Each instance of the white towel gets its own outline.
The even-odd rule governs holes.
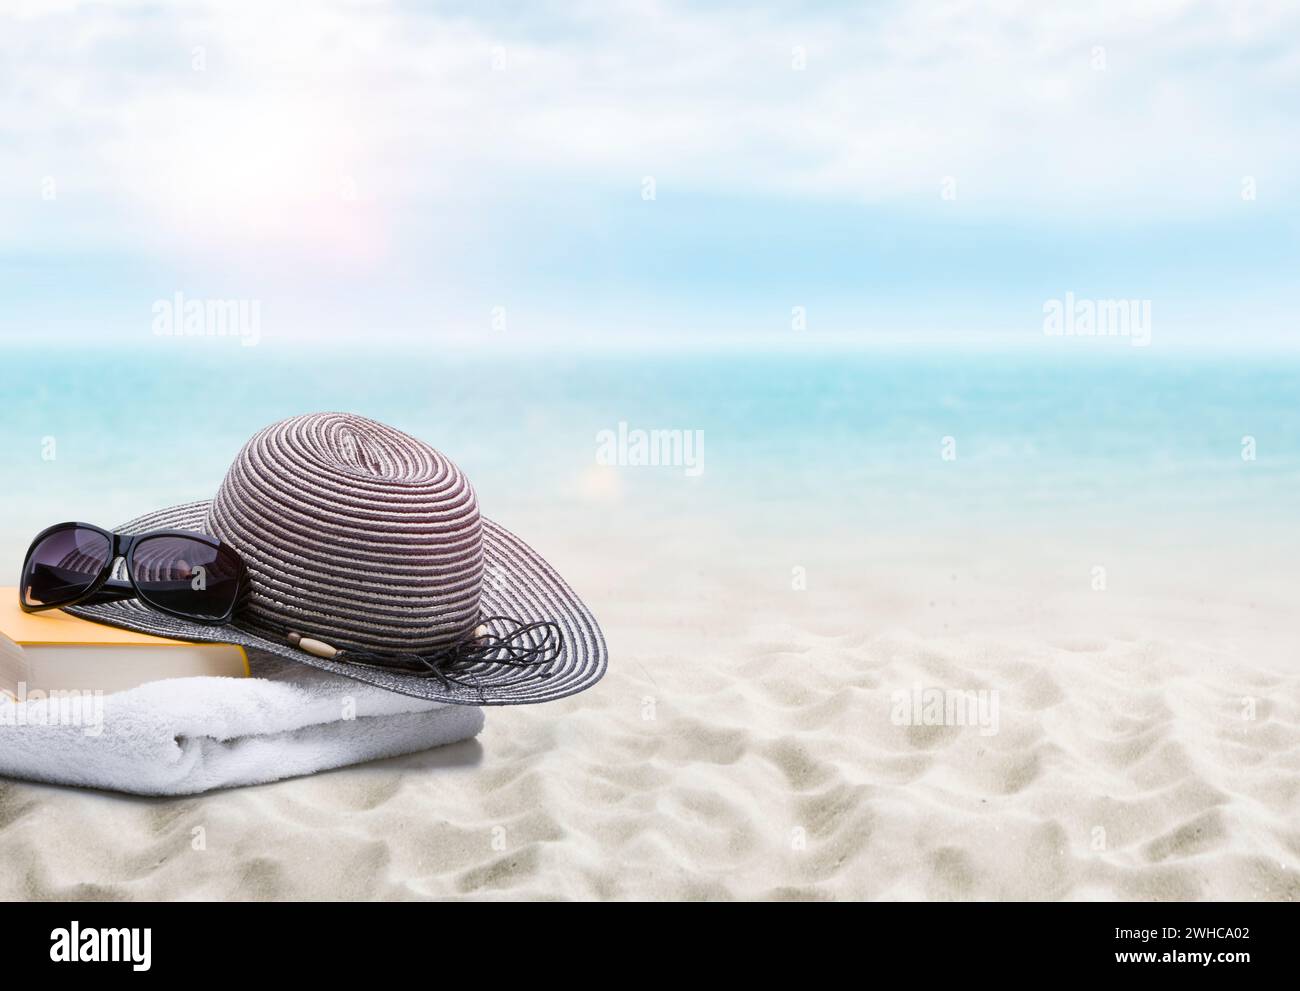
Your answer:
[[[260,783],[417,751],[470,738],[480,732],[485,718],[479,707],[448,705],[406,697],[250,650],[251,678],[183,678],[154,682],[127,691],[82,700],[0,700],[0,775],[149,795],[191,794],[224,787]]]

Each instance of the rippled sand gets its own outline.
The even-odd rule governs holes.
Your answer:
[[[611,530],[598,541],[536,541],[588,596],[609,637],[613,660],[607,680],[587,695],[546,706],[491,710],[479,741],[298,780],[177,800],[151,800],[0,781],[0,896],[8,898],[303,898],[1300,899],[1300,686],[1286,583],[1260,581],[1247,593],[1230,558],[1213,575],[1194,574],[1123,540],[1084,552],[1044,545],[766,542],[729,535],[673,534],[649,541]],[[900,724],[895,699],[917,687],[997,693],[997,727]],[[1091,588],[1089,570],[1097,553],[1110,561],[1106,591]],[[806,590],[792,589],[796,567],[805,569]]]

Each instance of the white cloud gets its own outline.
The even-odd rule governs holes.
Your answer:
[[[664,195],[680,188],[891,204],[923,211],[940,209],[939,183],[952,176],[963,208],[988,215],[1074,222],[1104,213],[1143,219],[1200,218],[1236,209],[1241,176],[1257,176],[1262,196],[1281,201],[1295,197],[1300,18],[1290,4],[1161,1],[1096,5],[948,2],[790,16],[741,6],[711,12],[669,3],[558,5],[508,20],[412,13],[377,4],[8,5],[0,52],[8,97],[0,150],[6,204],[3,237],[11,244],[119,242],[124,224],[144,250],[206,253],[268,250],[383,265],[415,205],[427,209],[428,224],[463,226],[507,184],[518,195],[543,195],[554,178],[636,193],[642,175],[655,174]],[[40,179],[56,175],[69,206],[55,224],[39,201]],[[796,45],[807,53],[804,72],[790,68]],[[199,47],[207,65],[192,68]]]

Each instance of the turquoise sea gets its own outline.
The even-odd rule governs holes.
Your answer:
[[[1300,489],[1300,362],[1295,358],[1160,357],[1138,350],[1027,352],[852,351],[578,352],[441,351],[430,341],[349,350],[268,344],[248,349],[231,340],[154,340],[133,349],[15,344],[0,345],[4,514],[0,527],[0,558],[13,568],[32,534],[50,522],[72,517],[110,524],[155,507],[210,496],[242,442],[259,427],[284,416],[321,409],[350,410],[392,423],[443,449],[467,470],[488,513],[500,519],[562,508],[600,517],[608,527],[659,516],[722,520],[735,527],[932,529],[945,527],[1076,526],[1090,521],[1125,526],[1181,525],[1198,534],[1259,526],[1294,530]],[[626,429],[703,431],[702,472],[692,478],[682,466],[604,468],[597,463],[597,434]]]

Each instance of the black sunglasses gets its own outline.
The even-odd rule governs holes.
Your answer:
[[[139,534],[119,534],[80,522],[67,522],[48,527],[33,540],[23,564],[19,593],[21,609],[30,613],[79,604],[90,605],[136,598],[162,613],[203,623],[218,624],[229,621],[247,585],[247,573],[241,558],[232,548],[205,534],[179,530],[160,530]],[[128,578],[113,578],[113,566],[120,557],[125,562]]]

